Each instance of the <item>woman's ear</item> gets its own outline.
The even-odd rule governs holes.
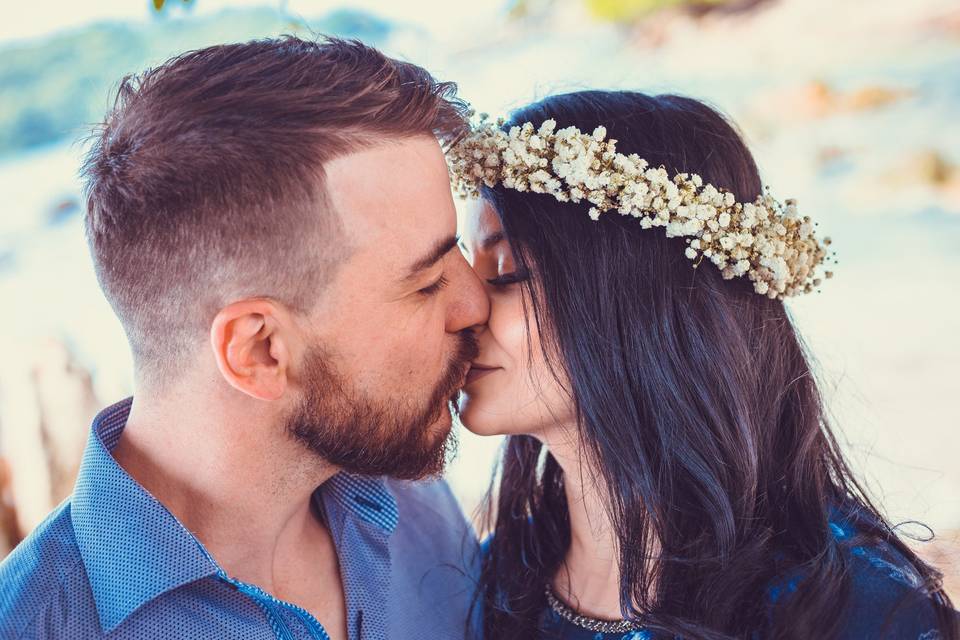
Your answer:
[[[287,387],[290,358],[288,339],[275,304],[265,299],[251,299],[233,303],[222,309],[215,317],[211,327],[210,338],[218,369],[225,380],[236,389],[252,397],[263,400],[275,400],[282,396]]]

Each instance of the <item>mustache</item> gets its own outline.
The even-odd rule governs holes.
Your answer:
[[[465,329],[460,332],[460,340],[455,358],[455,362],[468,364],[479,357],[479,347],[478,340],[472,329]]]
[[[463,383],[466,372],[469,368],[471,362],[479,356],[479,346],[477,337],[471,329],[465,329],[459,332],[459,340],[456,351],[446,372],[432,394],[429,406],[434,408],[435,413],[430,421],[437,419],[442,411],[455,401]]]

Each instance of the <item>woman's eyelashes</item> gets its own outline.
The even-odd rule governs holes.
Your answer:
[[[501,275],[495,278],[487,279],[487,282],[493,286],[499,288],[507,287],[507,286],[521,282],[527,279],[527,275],[520,271],[515,271],[510,273]]]

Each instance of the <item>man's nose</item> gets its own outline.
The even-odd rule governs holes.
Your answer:
[[[463,257],[459,255],[456,266],[457,272],[451,287],[451,291],[454,297],[448,310],[447,331],[453,333],[468,328],[479,327],[485,325],[489,319],[490,305],[488,295],[480,279]]]

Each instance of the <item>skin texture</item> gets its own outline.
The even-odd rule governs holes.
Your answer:
[[[467,385],[460,396],[459,411],[471,430],[479,435],[494,435],[501,434],[558,435],[573,424],[573,412],[569,398],[550,372],[543,356],[540,336],[535,323],[531,323],[529,341],[525,322],[522,287],[515,283],[496,284],[495,278],[515,274],[514,259],[507,240],[502,238],[502,231],[498,217],[491,207],[481,200],[470,204],[462,232],[463,246],[472,266],[484,283],[490,302],[489,322],[478,335],[480,354],[474,365],[496,367],[495,371]]]
[[[573,404],[565,388],[569,385],[561,371],[559,381],[550,370],[544,357],[540,332],[531,316],[529,330],[525,319],[523,286],[519,283],[498,284],[497,279],[508,283],[515,272],[514,260],[508,241],[502,238],[502,227],[497,214],[487,202],[480,200],[469,204],[463,221],[462,245],[471,265],[485,284],[490,303],[489,322],[478,335],[480,353],[474,364],[497,369],[467,384],[460,396],[459,413],[464,426],[478,435],[530,435],[544,443],[563,469],[571,522],[571,546],[552,584],[557,595],[586,615],[612,620],[621,618],[619,602],[619,576],[615,538],[598,486],[599,475],[584,454],[576,430]]]
[[[334,214],[340,216],[351,251],[309,313],[299,315],[268,297],[237,300],[221,309],[211,324],[207,344],[178,365],[181,375],[174,384],[158,390],[139,377],[129,421],[114,454],[119,463],[193,532],[228,574],[311,611],[334,639],[346,638],[345,610],[336,551],[325,525],[311,507],[310,499],[316,487],[346,467],[325,457],[323,447],[337,446],[330,454],[355,466],[392,462],[392,457],[364,458],[358,451],[414,444],[422,449],[413,460],[434,463],[450,432],[451,418],[446,405],[451,378],[461,385],[472,352],[468,336],[487,319],[488,301],[479,280],[456,247],[456,219],[443,153],[433,137],[423,136],[387,142],[336,159],[325,166],[326,184]],[[344,432],[352,417],[384,421]],[[437,259],[411,273],[412,263],[431,254]],[[401,470],[417,476],[409,466]]]

